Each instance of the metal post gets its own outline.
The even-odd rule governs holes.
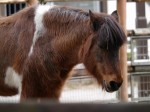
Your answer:
[[[123,102],[127,102],[128,100],[128,84],[127,69],[127,46],[125,43],[125,45],[121,47],[120,52],[120,58],[121,64],[120,62],[121,66],[120,64],[121,67],[123,79],[124,80],[122,86],[120,90],[120,100]],[[126,30],[126,0],[117,0],[117,8],[120,19],[120,23],[123,28],[123,29],[127,35]]]
[[[101,0],[100,3],[100,12],[108,13],[107,12],[107,8],[108,10],[107,2],[109,1],[105,0]]]

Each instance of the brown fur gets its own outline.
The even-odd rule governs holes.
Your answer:
[[[0,77],[2,80],[0,80],[0,86],[6,86],[3,81],[7,67],[12,66],[15,71],[23,76],[21,97],[22,99],[39,98],[51,98],[58,99],[60,95],[63,86],[67,78],[69,73],[74,66],[79,63],[83,63],[89,72],[98,80],[99,84],[102,84],[105,79],[109,84],[109,81],[114,80],[121,83],[122,81],[121,72],[119,66],[118,56],[118,52],[120,47],[125,41],[125,36],[121,28],[115,19],[110,15],[88,12],[78,9],[67,7],[63,7],[57,6],[47,12],[44,16],[43,22],[45,29],[42,36],[37,40],[33,49],[33,53],[29,57],[28,55],[31,47],[33,36],[35,31],[34,18],[35,7],[30,7],[23,10],[9,17],[0,18],[0,69]],[[0,95],[4,95],[6,94],[1,94],[3,90],[7,95],[14,95],[14,91],[13,88],[8,88],[6,92],[5,90],[0,88]],[[12,92],[12,94],[7,94],[8,90]],[[109,38],[104,36],[108,36],[109,33]],[[106,48],[106,43],[107,45],[108,48]]]

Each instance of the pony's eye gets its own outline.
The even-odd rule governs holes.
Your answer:
[[[106,50],[106,46],[102,45],[99,45],[99,48],[102,50]]]
[[[105,53],[109,53],[109,49],[106,47],[100,47],[100,50]]]
[[[105,50],[105,47],[104,46],[100,46],[100,49]]]
[[[101,57],[98,53],[97,58],[98,63],[99,62],[103,62],[103,60],[102,55]]]
[[[104,49],[103,46],[99,46],[101,45],[97,46],[101,49]]]
[[[101,57],[100,56],[98,61],[100,62],[103,62],[103,58]]]

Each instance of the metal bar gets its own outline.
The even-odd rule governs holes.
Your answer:
[[[107,13],[108,11],[108,9],[107,0],[101,0],[99,4],[100,4],[100,5],[101,10],[99,11]]]
[[[8,4],[8,15],[11,15],[11,4]]]
[[[133,97],[135,96],[133,96],[134,92],[133,87],[133,83],[132,79],[133,75],[130,75],[130,84],[131,96],[131,101],[133,101]]]
[[[149,36],[145,35],[147,36],[131,36],[131,39],[150,39],[150,34]],[[132,43],[131,42],[131,44],[132,44]]]
[[[133,45],[133,38],[131,38],[131,65],[135,64],[134,63],[134,58]]]
[[[19,10],[23,9],[22,8],[22,4],[19,4]]]
[[[17,12],[17,7],[16,9],[17,5],[18,4],[14,4],[14,13]]]
[[[1,112],[33,112],[144,112],[150,112],[150,104],[143,103],[139,104],[135,103],[122,104],[116,103],[118,104],[64,104],[52,103],[48,102],[50,103],[29,103],[11,104],[0,104],[0,108]]]
[[[129,73],[133,76],[150,76],[150,72],[133,72],[135,73]]]

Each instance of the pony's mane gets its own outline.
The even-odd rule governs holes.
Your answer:
[[[111,51],[115,49],[119,49],[120,46],[126,42],[126,36],[123,30],[117,21],[111,16],[107,16],[109,15],[102,17],[103,21],[103,24],[102,24],[98,33],[98,34],[100,38],[99,43],[99,47],[109,51]]]
[[[79,9],[68,7],[58,6],[53,7],[55,8],[50,9],[49,14],[53,16],[51,16],[53,20],[54,18],[56,22],[57,21],[56,18],[58,18],[58,22],[61,22],[59,23],[64,22],[62,23],[67,22],[65,23],[70,22],[82,22],[88,19],[89,19],[89,13],[81,9]]]

